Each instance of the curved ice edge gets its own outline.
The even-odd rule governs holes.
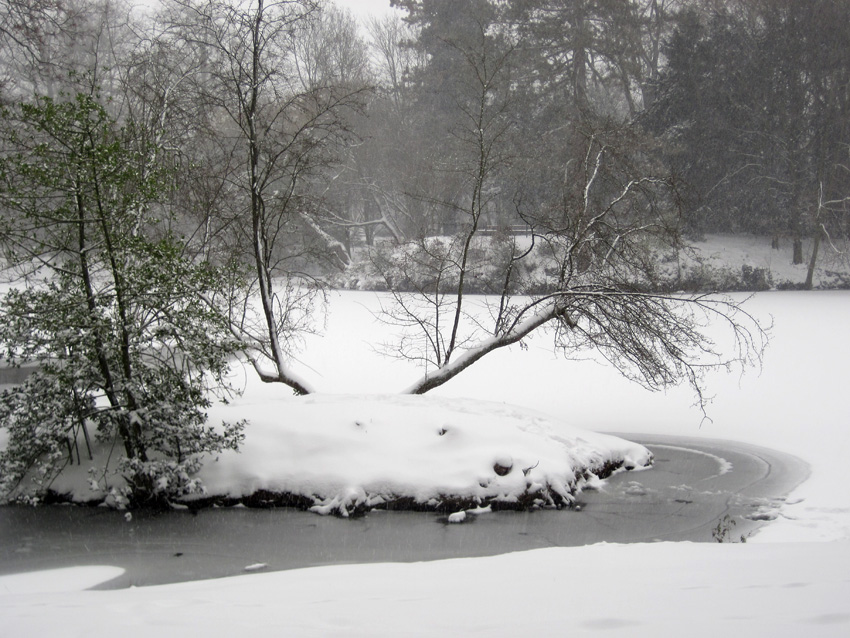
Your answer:
[[[708,480],[728,473],[732,471],[734,466],[731,462],[724,458],[708,452],[687,447],[658,444],[649,444],[649,447],[681,451],[704,456],[710,458],[716,462],[719,468],[718,473],[701,480]]]
[[[119,577],[125,573],[125,568],[113,566],[76,566],[72,567],[13,574],[0,576],[0,595],[19,595],[61,593],[87,590]]]

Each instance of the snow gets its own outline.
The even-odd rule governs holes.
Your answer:
[[[412,497],[419,503],[427,503],[445,494],[476,500],[516,500],[533,484],[547,485],[563,496],[572,491],[575,472],[587,467],[601,467],[608,461],[624,461],[632,467],[648,464],[650,453],[641,446],[570,427],[544,415],[507,406],[467,400],[395,395],[361,396],[333,395],[291,398],[274,410],[274,420],[270,420],[268,402],[245,405],[239,402],[217,412],[249,419],[249,433],[239,453],[223,453],[216,463],[207,463],[199,475],[210,493],[239,497],[261,490],[313,496],[319,513],[329,513],[339,508],[344,513],[358,506],[402,496]],[[502,477],[493,468],[503,456],[512,456],[512,470]]]
[[[652,455],[646,448],[619,438],[584,430],[530,409],[476,400],[404,395],[312,395],[292,398],[278,385],[271,388],[250,384],[243,398],[210,411],[210,422],[248,420],[246,439],[238,452],[227,451],[206,462],[198,475],[207,490],[204,496],[240,500],[262,491],[308,498],[317,514],[349,514],[403,498],[412,498],[417,504],[443,508],[448,500],[477,505],[493,501],[508,504],[527,499],[546,507],[572,501],[572,495],[588,481],[587,471],[599,473],[612,467],[640,468],[651,464]],[[87,464],[68,467],[51,487],[59,493],[70,494],[77,502],[93,499]]]
[[[281,572],[248,573],[235,578],[115,591],[82,591],[115,573],[86,568],[0,577],[0,611],[4,636],[63,635],[178,635],[229,636],[235,631],[253,636],[528,636],[621,634],[633,636],[691,635],[847,636],[850,631],[850,500],[847,463],[850,440],[846,395],[850,340],[847,335],[850,300],[849,292],[761,292],[747,302],[747,309],[774,328],[762,371],[709,376],[710,420],[703,420],[686,388],[654,394],[632,385],[593,360],[567,361],[552,352],[545,334],[535,334],[519,346],[495,352],[435,392],[433,417],[409,425],[416,438],[438,445],[453,441],[436,433],[447,423],[463,435],[457,415],[479,401],[496,416],[523,411],[523,435],[532,436],[530,424],[537,421],[548,436],[563,436],[580,428],[601,432],[668,434],[742,441],[797,455],[811,465],[811,476],[782,506],[764,514],[777,517],[745,544],[664,543],[553,548],[490,557],[407,564],[342,565]],[[387,336],[373,315],[381,300],[370,293],[334,293],[324,337],[309,337],[300,366],[309,383],[330,394],[312,407],[334,414],[338,405],[354,400],[370,407],[371,423],[359,411],[326,427],[347,427],[346,442],[354,451],[365,436],[379,438],[401,404],[387,401],[386,412],[372,411],[367,395],[402,390],[420,374],[404,361],[380,358],[372,349]],[[277,403],[281,389],[259,384],[246,375],[247,395],[227,409],[243,408],[250,419],[267,410],[283,428],[288,419]],[[516,467],[526,462],[517,451],[496,446],[481,451],[479,470],[496,476],[487,465],[510,458]],[[361,483],[381,480],[380,472],[365,464]],[[286,404],[310,412],[310,402],[287,398]],[[305,429],[303,445],[308,449],[315,434]],[[250,481],[262,479],[267,470],[258,467]],[[771,258],[751,246],[755,260]],[[435,472],[449,472],[454,464],[448,461]],[[730,469],[719,459],[718,473]]]
[[[0,577],[0,596],[10,595],[21,596],[27,596],[76,591],[81,591],[120,576],[124,570],[118,567],[106,566],[83,566],[77,567],[51,570],[42,572],[33,572]]]
[[[268,567],[268,563],[254,563],[244,567],[244,571],[249,572],[254,572],[263,570]]]
[[[466,520],[467,516],[467,511],[458,511],[460,512],[455,512],[449,515],[447,519],[449,524],[458,524],[462,523]]]
[[[712,234],[692,242],[693,253],[690,257],[680,256],[676,264],[683,269],[695,269],[706,268],[719,272],[725,271],[740,278],[742,266],[769,272],[773,286],[778,287],[787,284],[800,284],[805,282],[812,249],[812,240],[803,240],[803,264],[792,264],[793,244],[789,238],[782,238],[777,249],[770,248],[770,239],[745,235],[724,235]],[[827,288],[847,285],[850,268],[846,242],[840,242],[837,246],[825,241],[821,246],[813,277],[813,287]]]
[[[723,636],[823,637],[846,636],[850,618],[847,603],[850,598],[850,543],[813,546],[806,544],[713,544],[667,543],[640,545],[599,544],[580,548],[550,548],[493,557],[404,564],[343,565],[275,573],[263,572],[225,579],[113,591],[82,591],[0,595],[3,636],[121,636],[125,638],[186,636],[225,637],[235,634],[254,637],[290,636],[302,638],[348,637],[485,636],[491,638],[521,636],[590,636],[623,635],[635,638],[685,635],[695,638]]]
[[[732,472],[734,465],[729,461],[719,456],[707,452],[695,450],[688,448],[684,448],[677,446],[673,446],[660,444],[656,444],[653,446],[657,449],[686,450],[693,454],[699,454],[707,457],[717,462],[718,466],[718,473],[714,476],[718,476]]]

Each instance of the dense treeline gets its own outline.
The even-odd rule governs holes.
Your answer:
[[[821,0],[805,3],[789,1],[733,3],[703,14],[690,7],[680,13],[666,48],[668,62],[658,84],[658,98],[649,110],[650,127],[662,137],[667,157],[691,192],[686,211],[688,226],[694,230],[756,232],[794,241],[794,263],[803,263],[802,238],[814,238],[812,268],[821,239],[846,237],[850,183],[850,4],[841,1]]]
[[[305,278],[348,267],[360,243],[372,245],[375,235],[397,242],[458,232],[469,209],[478,207],[485,228],[536,227],[568,198],[580,198],[583,180],[577,178],[592,137],[615,132],[641,151],[638,172],[674,178],[682,229],[691,232],[754,232],[793,240],[800,248],[802,238],[836,238],[845,234],[848,185],[848,103],[850,92],[850,6],[839,0],[764,2],[745,0],[528,0],[496,1],[396,0],[397,14],[362,25],[327,2],[253,2],[169,0],[144,11],[115,0],[9,0],[2,15],[2,99],[8,104],[41,95],[53,98],[98,92],[115,121],[133,123],[139,146],[164,149],[175,170],[170,204],[193,252],[222,259],[254,253],[259,271],[289,272]],[[252,224],[240,224],[241,189],[252,196]]]

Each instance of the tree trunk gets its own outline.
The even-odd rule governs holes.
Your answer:
[[[803,245],[802,238],[796,236],[793,241],[793,256],[792,263],[795,265],[799,265],[804,262],[803,253]]]
[[[568,325],[573,326],[557,300],[552,300],[547,307],[523,322],[516,324],[504,334],[490,339],[478,346],[464,353],[451,363],[447,361],[434,372],[426,374],[415,383],[404,391],[405,394],[423,394],[442,385],[491,352],[495,350],[515,344],[544,324],[561,316]]]
[[[812,252],[807,271],[807,277],[804,286],[805,290],[811,290],[813,286],[813,277],[821,239],[821,232],[817,231],[814,237]]]
[[[88,255],[89,248],[86,232],[88,222],[82,197],[76,192],[75,197],[78,217],[76,221],[78,234],[78,253],[81,277],[88,310],[90,317],[96,321],[98,313],[92,273],[89,266]],[[103,376],[105,393],[112,408],[120,411],[121,404],[110,364],[106,352],[106,347],[99,332],[99,328],[95,326],[93,336],[96,358],[99,370]],[[133,459],[147,460],[146,453],[141,437],[141,433],[133,429],[126,416],[122,414],[118,420],[117,427],[128,458]]]

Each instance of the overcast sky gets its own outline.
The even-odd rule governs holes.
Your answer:
[[[378,15],[391,12],[390,4],[390,0],[334,0],[335,4],[349,9],[359,17],[364,17],[370,14]]]

